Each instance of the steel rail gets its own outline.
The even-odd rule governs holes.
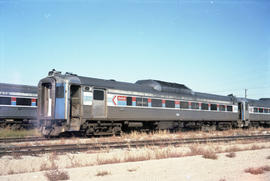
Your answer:
[[[270,140],[270,135],[253,135],[251,136],[236,136],[218,137],[198,138],[176,139],[168,139],[154,140],[132,141],[110,142],[90,143],[72,144],[50,145],[25,146],[9,146],[11,145],[4,146],[0,146],[0,156],[7,155],[17,154],[24,155],[32,155],[53,152],[71,152],[90,151],[90,150],[94,151],[106,149],[114,149],[133,148],[137,148],[147,146],[166,146],[170,145],[177,146],[184,144],[195,144],[195,143],[199,144],[206,143],[225,142],[229,142],[243,140]]]
[[[48,140],[48,138],[42,137],[31,136],[27,137],[12,137],[4,138],[0,138],[0,143],[13,143],[22,142],[26,142],[39,141]]]
[[[56,138],[58,137],[53,138],[49,138],[34,136],[28,136],[26,137],[14,137],[0,138],[0,144],[3,143],[11,143],[28,142],[43,141],[47,141],[63,139],[61,138]],[[207,137],[212,139],[216,138],[220,139],[221,138],[229,138],[229,137],[233,138],[237,136],[218,136],[214,137]],[[253,137],[257,135],[238,135],[236,135],[240,138],[243,136],[245,138],[249,137]],[[195,139],[193,138],[182,138],[178,139],[173,139],[176,140],[181,140],[186,139],[184,140]],[[172,139],[170,139],[161,139],[164,141],[168,141]],[[92,139],[90,138],[78,138],[81,139]],[[71,138],[64,138],[64,140],[68,140]],[[198,139],[206,139],[204,138],[195,138]],[[107,142],[105,143],[104,141],[104,144],[108,143]],[[110,143],[112,143],[113,142],[108,142]],[[148,141],[150,140],[145,140]],[[119,143],[118,141],[117,143]]]

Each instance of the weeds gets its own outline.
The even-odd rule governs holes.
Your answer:
[[[216,160],[218,157],[215,152],[211,151],[205,151],[202,156],[203,156],[203,158]]]
[[[136,168],[131,168],[126,170],[129,172],[134,172],[138,169]]]
[[[58,168],[57,164],[54,162],[57,160],[59,160],[59,158],[57,154],[57,153],[54,152],[50,154],[48,158],[49,161],[47,165],[47,162],[43,162],[40,166],[40,171],[51,170],[57,170]]]
[[[15,174],[15,171],[13,170],[9,170],[8,172],[8,176],[9,175]]]
[[[135,131],[127,134],[127,133],[122,134],[120,137],[116,137],[115,139],[122,139],[120,140],[127,139],[135,140],[152,139],[169,138],[173,139],[174,138],[182,139],[180,138],[199,138],[203,137],[222,136],[227,136],[246,135],[250,135],[257,134],[265,132],[270,132],[270,128],[253,128],[251,129],[246,130],[240,129],[235,129],[220,131],[211,131],[207,132],[199,131],[189,131],[182,133],[184,132],[171,133],[165,130],[158,131],[149,133],[148,134],[144,132],[137,132]]]
[[[35,136],[41,136],[41,134],[38,129],[26,130],[13,130],[9,128],[4,128],[6,129],[1,129],[0,134],[0,138],[16,137],[20,137]]]
[[[243,150],[257,149],[262,148],[263,145],[261,143],[257,144],[244,145],[244,147],[228,145],[222,146],[214,144],[201,144],[185,145],[181,148],[177,148],[173,146],[163,147],[148,147],[136,149],[132,148],[128,151],[123,151],[119,154],[118,152],[115,153],[108,149],[106,150],[96,151],[97,155],[91,155],[92,159],[83,159],[79,157],[75,157],[74,155],[67,155],[67,163],[61,164],[61,168],[79,167],[97,165],[118,163],[127,162],[133,162],[156,159],[162,159],[197,155],[201,155],[205,158],[212,159],[217,159],[217,153],[226,152],[226,157],[232,158],[236,156],[235,152]],[[55,153],[52,153],[47,156],[46,155],[47,161],[42,161],[35,167],[37,171],[41,171],[56,170],[61,169],[58,166],[60,156]],[[160,135],[168,134],[169,136],[178,135],[164,132],[145,134],[147,133],[141,133],[135,132],[131,134],[134,138],[139,139],[140,135],[143,135],[144,139],[156,139]],[[31,171],[31,167],[26,171],[18,170],[13,168],[9,170],[9,174],[27,172]],[[94,138],[89,141],[99,143],[100,139],[98,138]],[[20,155],[11,155],[15,159],[20,159]],[[269,167],[260,168],[265,172],[268,171]],[[127,171],[131,172],[136,171],[136,169],[128,169]],[[0,172],[3,174],[7,174],[8,170]],[[204,137],[206,133],[195,132],[198,134],[202,134]],[[190,137],[195,134],[195,133],[188,133]],[[112,137],[111,139],[119,139],[119,137]],[[60,140],[60,142],[66,142],[71,141]],[[55,145],[55,140],[50,143]],[[270,155],[265,158],[270,160]],[[100,138],[102,140],[109,139],[107,138]],[[185,136],[185,135],[181,133],[181,136]],[[75,138],[71,138],[76,142]],[[46,144],[44,143],[40,142],[40,144]],[[235,134],[232,131],[231,134]]]
[[[262,173],[270,171],[270,166],[267,165],[265,166],[260,167],[256,168],[252,168],[254,167],[243,170],[247,173],[254,174],[252,175],[264,174]]]
[[[10,155],[12,155],[13,159],[22,159],[22,155],[19,153],[14,152]]]
[[[58,160],[59,160],[59,158],[56,152],[54,152],[49,155],[49,160],[51,164],[51,168],[49,169],[56,170],[58,169],[58,166],[55,161]]]
[[[48,179],[50,181],[67,180],[70,178],[67,172],[58,170],[57,168],[56,170],[48,171],[50,172],[45,172],[45,174],[44,174]]]
[[[81,162],[76,159],[74,155],[67,155],[67,156],[70,160],[71,165],[70,168],[73,168],[82,167],[83,165]]]
[[[202,148],[197,145],[193,145],[189,147],[190,151],[187,155],[187,156],[202,155],[204,151]]]
[[[52,162],[56,160],[59,160],[59,158],[56,152],[54,152],[49,155],[49,160]]]
[[[233,158],[237,155],[233,152],[229,152],[231,153],[226,154],[226,157],[231,158]]]
[[[249,149],[253,150],[256,150],[264,148],[264,146],[252,145],[253,146]]]
[[[190,151],[190,152],[183,156],[190,156],[201,155],[204,157],[202,158],[211,159],[217,159],[218,157],[215,152],[211,150],[207,150],[202,148],[197,145],[193,145],[189,147]]]
[[[243,150],[241,148],[237,146],[232,146],[234,147],[231,147],[225,150],[225,152],[235,152]]]
[[[255,175],[261,174],[265,172],[264,171],[261,167],[257,168],[251,168],[245,169],[245,172],[248,173]]]
[[[40,166],[40,171],[50,170],[50,166],[49,168],[46,163],[42,163]]]
[[[103,176],[110,175],[112,173],[108,171],[98,171],[96,175],[94,176]]]
[[[96,160],[98,165],[108,164],[119,163],[121,162],[121,159],[116,157],[108,158],[102,158],[98,155]]]
[[[123,163],[124,162],[134,162],[141,161],[150,160],[151,158],[150,154],[148,153],[139,155],[133,154],[131,154],[125,155]]]
[[[266,165],[268,166],[264,166],[262,167],[264,171],[270,171],[270,166]]]
[[[62,138],[60,140],[60,144],[66,144],[66,140]],[[74,139],[73,138],[73,140],[74,140]]]

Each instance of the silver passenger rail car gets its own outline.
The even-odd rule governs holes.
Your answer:
[[[269,101],[261,100],[250,100],[236,97],[232,95],[228,96],[224,96],[195,92],[184,85],[156,80],[141,80],[134,83],[129,83],[78,76],[70,73],[63,74],[54,70],[49,73],[48,77],[41,80],[38,87],[38,112],[41,123],[42,133],[46,136],[56,136],[62,133],[69,132],[79,132],[85,135],[95,135],[118,134],[122,131],[134,130],[150,130],[167,129],[171,130],[188,129],[225,129],[241,127],[248,127],[252,125],[268,125],[270,120],[270,111],[264,114],[252,115],[251,109],[255,110],[262,107],[266,110],[270,109]]]

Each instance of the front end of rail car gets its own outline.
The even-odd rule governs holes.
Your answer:
[[[49,76],[43,79],[39,82],[38,89],[38,100],[39,98],[38,107],[38,112],[41,128],[42,134],[46,136],[56,136],[63,132],[69,130],[69,121],[68,117],[69,109],[68,103],[69,91],[72,81],[62,76],[60,72],[52,71],[49,72]]]

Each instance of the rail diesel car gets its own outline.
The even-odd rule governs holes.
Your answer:
[[[34,127],[37,122],[37,90],[38,90],[36,86],[30,86],[24,85],[10,84],[0,83],[0,127],[4,128],[8,126],[14,129],[27,128]]]
[[[184,85],[156,80],[140,80],[135,83],[129,83],[78,76],[71,73],[62,74],[54,70],[49,72],[48,76],[40,81],[38,87],[38,111],[42,132],[46,136],[55,136],[67,132],[78,132],[84,135],[95,135],[118,134],[122,131],[134,130],[153,130],[166,129],[170,130],[193,129],[217,129],[221,130],[231,128],[255,126],[270,126],[270,99],[266,98],[257,100],[241,98],[236,97],[232,95],[226,96],[195,92]]]

